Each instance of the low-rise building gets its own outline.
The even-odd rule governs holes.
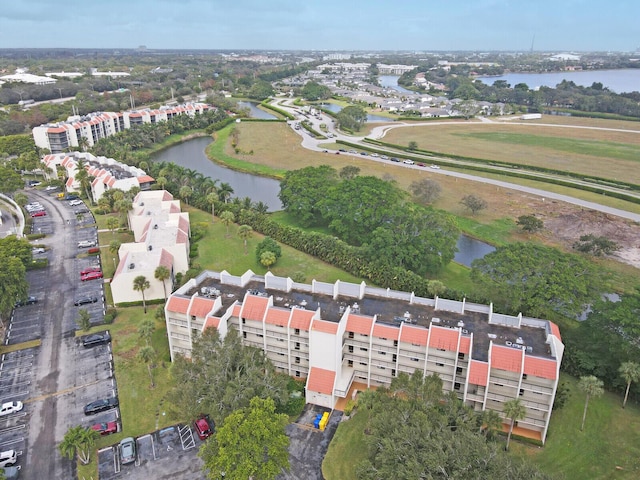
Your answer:
[[[297,378],[306,379],[306,402],[332,408],[349,396],[356,384],[365,388],[387,385],[401,372],[412,374],[417,370],[426,375],[436,374],[441,378],[445,392],[453,392],[476,411],[493,410],[501,414],[506,401],[519,398],[526,408],[526,417],[518,422],[519,433],[545,442],[559,377],[559,371],[564,349],[558,327],[548,320],[498,314],[491,305],[482,305],[436,298],[420,298],[409,292],[402,292],[337,281],[333,284],[314,281],[310,284],[295,283],[290,279],[272,275],[258,276],[249,271],[240,276],[208,271],[190,281],[171,295],[165,307],[165,316],[172,360],[178,355],[190,356],[194,338],[207,328],[216,328],[223,337],[231,329],[237,330],[244,344],[262,349],[278,370]]]

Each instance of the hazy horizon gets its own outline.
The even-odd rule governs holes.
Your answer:
[[[640,16],[640,2],[617,0],[604,4],[591,0],[516,2],[512,0],[459,0],[455,3],[412,0],[393,2],[386,0],[353,0],[349,2],[309,0],[237,0],[231,3],[215,0],[113,0],[107,4],[75,0],[62,3],[51,0],[17,0],[4,5],[0,14],[0,47],[5,48],[60,48],[133,49],[140,45],[153,49],[195,50],[402,51],[530,51],[602,52],[606,51],[631,52],[640,47],[637,20]]]

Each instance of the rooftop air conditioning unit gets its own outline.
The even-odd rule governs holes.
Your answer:
[[[156,223],[153,228],[154,229],[158,229],[158,225]]]
[[[152,251],[152,245],[149,245],[148,247],[148,251]]]
[[[135,268],[135,264],[134,263],[130,263],[129,265],[129,269],[133,269]]]

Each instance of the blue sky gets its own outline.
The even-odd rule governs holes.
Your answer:
[[[435,0],[102,0],[3,0],[0,12],[0,48],[51,47],[130,48],[145,45],[150,49],[159,48],[333,50],[529,50],[535,34],[534,50],[555,51],[632,51],[640,47],[640,2],[635,0]]]

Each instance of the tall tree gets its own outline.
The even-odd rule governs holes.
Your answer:
[[[115,217],[111,216],[107,218],[106,223],[107,228],[111,231],[113,237],[114,235],[115,237],[115,231],[120,225],[120,220]]]
[[[189,205],[189,199],[193,194],[193,189],[190,187],[185,185],[180,188],[179,192],[180,198],[184,200],[187,205]]]
[[[147,365],[148,372],[150,379],[150,387],[154,389],[154,381],[152,368],[153,364],[153,360],[155,359],[156,353],[151,345],[145,345],[139,349],[138,353],[138,357],[141,361]]]
[[[26,278],[26,270],[24,265],[19,258],[6,254],[0,248],[0,326],[4,327],[4,320],[8,318],[17,300],[26,298],[28,291],[28,284]]]
[[[515,422],[525,418],[526,414],[526,409],[524,405],[520,399],[513,399],[504,403],[503,410],[504,414],[506,418],[510,419],[510,425],[508,435],[507,437],[506,450],[508,450],[511,436],[514,428]]]
[[[133,281],[133,290],[141,292],[143,303],[144,313],[146,314],[147,312],[145,295],[145,291],[150,287],[150,284],[146,277],[142,275],[135,277]]]
[[[221,213],[220,218],[222,222],[226,227],[226,237],[230,237],[229,230],[229,226],[233,223],[235,222],[235,217],[234,213],[229,210],[228,210]]]
[[[585,403],[580,431],[584,430],[584,428],[587,412],[589,401],[591,397],[596,397],[601,395],[604,393],[603,382],[594,376],[585,376],[580,378],[578,386],[586,394]]]
[[[460,203],[467,207],[471,211],[472,215],[476,215],[480,211],[486,209],[488,205],[486,201],[480,197],[474,194],[470,194],[463,197]]]
[[[244,253],[246,256],[247,252],[247,243],[248,239],[252,237],[253,229],[248,225],[245,224],[238,227],[238,236],[243,240],[244,248]]]
[[[322,213],[318,206],[320,201],[324,198],[328,189],[338,181],[338,175],[335,169],[325,164],[318,167],[308,167],[298,170],[285,172],[285,177],[280,183],[280,191],[278,196],[282,203],[284,210],[295,217],[305,227],[322,224]]]
[[[215,202],[219,200],[218,195],[216,191],[209,193],[206,198],[207,203],[210,204],[211,208],[212,220],[212,224],[215,220]]]
[[[142,321],[138,329],[138,333],[140,338],[144,341],[146,345],[151,345],[152,337],[155,330],[155,320],[148,318]]]
[[[204,461],[208,479],[243,480],[252,479],[271,480],[289,469],[289,439],[284,431],[288,421],[288,416],[276,413],[274,401],[270,398],[262,399],[254,396],[246,408],[235,411],[228,416],[212,438],[203,444],[199,454]]]
[[[627,401],[630,388],[632,383],[640,381],[640,364],[633,362],[625,362],[620,365],[619,372],[621,376],[626,382],[626,386],[624,398],[622,408],[625,408]]]
[[[59,451],[62,456],[71,460],[77,456],[78,460],[84,465],[89,465],[91,453],[99,435],[96,431],[85,427],[79,424],[78,426],[70,427],[65,434],[63,440],[58,446]]]
[[[155,279],[162,282],[165,300],[167,299],[166,284],[165,282],[171,277],[171,273],[169,269],[164,265],[160,265],[155,269],[154,274]]]

